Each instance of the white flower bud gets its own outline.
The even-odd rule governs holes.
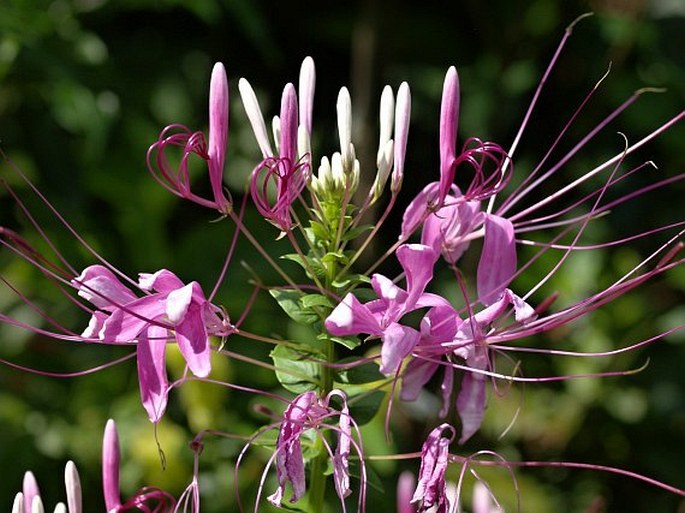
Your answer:
[[[391,87],[386,85],[382,92],[380,104],[380,125],[379,146],[377,156],[377,166],[380,170],[381,165],[381,161],[387,142],[392,138],[392,134],[394,118],[394,99]]]
[[[67,511],[66,506],[62,503],[61,502],[56,505],[53,513],[67,513]]]
[[[24,513],[24,499],[23,494],[22,492],[18,492],[15,497],[14,500],[12,509],[12,513]]]
[[[270,157],[274,155],[269,140],[265,122],[263,115],[254,91],[249,83],[246,79],[242,78],[239,81],[239,90],[245,111],[251,124],[254,133],[264,158]]]
[[[371,204],[375,203],[381,196],[393,166],[394,154],[394,143],[391,138],[379,151],[378,162],[378,170],[371,191],[372,197]]]
[[[299,102],[299,119],[309,138],[311,136],[313,104],[315,85],[315,71],[314,62],[311,57],[306,57],[303,61],[301,67],[298,86]]]
[[[350,94],[346,87],[342,87],[339,93],[336,105],[338,128],[343,165],[343,169],[351,169],[352,164],[354,157],[350,154],[350,150],[352,133],[352,110]]]
[[[274,116],[272,120],[272,132],[277,153],[280,153],[280,144],[281,136],[280,138],[281,131],[280,120],[279,116]]]
[[[44,513],[44,508],[42,500],[40,496],[35,496],[33,499],[31,507],[31,513]]]
[[[306,155],[310,155],[310,163],[311,161],[311,146],[310,135],[308,131],[305,126],[301,124],[298,128],[298,157],[301,158]]]
[[[68,508],[69,513],[82,513],[82,490],[79,475],[76,467],[73,461],[68,461],[65,467],[65,483]]]

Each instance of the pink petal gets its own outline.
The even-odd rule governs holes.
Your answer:
[[[184,284],[173,272],[163,269],[152,274],[148,273],[139,273],[139,286],[142,290],[149,291],[154,291],[165,294],[183,287]]]
[[[229,103],[229,96],[228,83],[225,69],[222,63],[216,63],[213,69],[210,84],[209,113],[209,130],[208,153],[209,159],[208,164],[210,181],[217,206],[220,210],[228,204],[223,192],[223,173],[228,135]]]
[[[298,119],[298,113],[297,96],[293,84],[287,83],[282,94],[280,117],[280,144],[279,148],[281,157],[289,160],[289,162],[292,166],[297,160],[297,141]]]
[[[430,379],[438,368],[439,364],[432,361],[423,360],[419,358],[414,358],[408,364],[402,378],[400,398],[405,401],[415,401],[418,397],[421,390]]]
[[[412,350],[419,340],[420,336],[419,332],[411,328],[395,323],[391,323],[384,331],[382,337],[383,341],[381,351],[381,365],[379,369],[383,374],[388,375],[394,374],[398,369],[402,361]]]
[[[144,330],[150,323],[163,316],[165,312],[165,302],[156,294],[137,299],[126,306],[126,311],[119,309],[115,310],[105,321],[102,329],[100,333],[100,337],[103,341],[110,342],[130,342],[136,339],[142,330]]]
[[[516,253],[513,224],[507,219],[489,214],[485,216],[484,225],[485,232],[482,252],[477,272],[477,284],[479,299],[484,305],[489,305],[496,301],[505,288],[509,285],[516,271]]]
[[[389,322],[398,320],[401,315],[408,296],[406,291],[394,284],[392,280],[380,274],[374,274],[371,280],[371,284],[373,289],[380,298],[379,302],[373,302],[373,307],[367,303],[367,307],[374,312],[382,313],[382,317],[389,320]],[[378,304],[382,304],[384,308],[376,310]]]
[[[414,308],[418,299],[423,293],[428,283],[433,278],[433,270],[437,255],[431,247],[421,244],[404,244],[397,249],[396,254],[405,272],[407,284],[407,290],[408,296],[402,311],[404,313]]]
[[[161,419],[166,409],[168,393],[168,383],[165,362],[165,355],[168,333],[167,329],[156,326],[150,326],[147,330],[142,332],[139,338],[137,346],[137,360],[138,374],[142,404],[147,412],[151,422],[156,423]]]
[[[325,321],[325,326],[328,332],[337,336],[344,336],[364,333],[376,335],[380,335],[382,330],[376,318],[366,305],[361,304],[352,293],[348,293],[338,305],[331,313]]]
[[[459,107],[459,80],[456,70],[453,66],[448,69],[446,74],[443,86],[440,123],[440,185],[439,189],[438,206],[442,204],[451,187],[454,180],[456,152],[456,140],[458,123]]]
[[[349,470],[349,458],[351,446],[352,431],[351,420],[346,400],[343,400],[343,406],[340,412],[339,421],[338,443],[333,461],[334,481],[337,494],[342,499],[350,495],[351,491],[350,487]]]
[[[23,491],[24,507],[24,511],[29,513],[32,511],[31,506],[35,497],[40,497],[40,493],[38,485],[36,479],[34,475],[31,471],[28,471],[24,474],[22,490]]]
[[[417,513],[417,507],[411,503],[412,495],[416,480],[413,474],[409,471],[401,472],[397,485],[397,505],[396,509],[397,513]]]
[[[197,377],[207,377],[211,370],[211,354],[207,331],[203,320],[202,309],[200,305],[192,303],[189,307],[182,321],[175,326],[176,340],[180,350],[190,369]]]
[[[465,371],[462,381],[460,391],[457,400],[457,410],[462,423],[462,433],[459,442],[461,444],[465,443],[471,436],[477,432],[481,425],[484,415],[486,396],[486,376],[479,373]],[[468,359],[468,365],[472,368],[480,370],[486,370],[488,365],[487,354],[487,348],[479,345],[475,345],[472,357]]]
[[[439,418],[444,418],[447,414],[449,410],[453,388],[454,374],[455,372],[453,368],[448,365],[444,366],[444,373],[443,380],[441,384],[441,393],[443,401],[443,405],[439,413]]]
[[[169,293],[166,299],[166,314],[169,320],[173,324],[178,324],[183,320],[187,313],[193,299],[194,288],[200,288],[196,281],[191,283]]]
[[[102,460],[102,469],[103,487],[105,506],[106,511],[110,512],[113,510],[117,511],[121,504],[120,498],[119,477],[120,453],[118,434],[114,420],[110,419],[106,425],[103,439]]]
[[[136,299],[135,294],[122,284],[113,272],[107,268],[101,265],[92,265],[83,270],[82,274],[70,282],[78,289],[78,295],[89,301],[98,308],[107,311],[111,311]]]
[[[101,332],[104,325],[104,322],[108,319],[109,315],[103,312],[99,311],[94,311],[92,316],[86,329],[82,332],[81,336],[85,338],[100,338]]]
[[[406,240],[422,223],[427,215],[429,203],[433,202],[439,190],[439,182],[432,182],[425,187],[410,203],[404,211],[401,229],[400,240]]]

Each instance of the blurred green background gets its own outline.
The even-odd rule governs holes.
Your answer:
[[[515,162],[519,174],[533,168],[584,97],[612,63],[611,73],[562,144],[556,158],[633,92],[642,87],[667,88],[667,93],[646,95],[565,168],[554,187],[622,150],[621,131],[633,142],[682,109],[685,102],[685,3],[678,0],[514,1],[391,1],[329,2],[108,0],[0,0],[0,137],[3,151],[36,183],[81,235],[112,263],[130,275],[167,266],[187,281],[197,279],[208,289],[213,285],[233,232],[229,222],[212,223],[215,214],[180,201],[159,187],[145,170],[145,152],[164,126],[177,121],[197,130],[206,128],[208,80],[213,61],[223,61],[230,78],[231,111],[226,181],[239,199],[258,153],[236,92],[238,77],[250,78],[267,113],[275,114],[283,84],[296,80],[301,59],[310,54],[318,66],[313,146],[318,157],[335,151],[335,98],[341,85],[350,86],[355,112],[355,141],[364,173],[376,152],[377,104],[383,84],[410,83],[413,101],[407,171],[399,205],[438,174],[437,126],[442,79],[449,64],[458,66],[462,89],[459,141],[472,135],[510,145],[534,89],[566,27],[578,15],[593,10],[596,15],[577,26],[537,108]],[[86,511],[102,511],[99,460],[101,432],[109,416],[119,423],[124,455],[121,486],[126,497],[144,484],[160,486],[177,496],[191,479],[192,455],[186,444],[197,430],[208,427],[249,435],[266,419],[254,412],[255,398],[209,385],[188,384],[172,394],[170,408],[157,433],[169,465],[162,471],[152,429],[139,403],[135,363],[131,361],[95,374],[72,379],[49,379],[0,366],[0,505],[8,510],[26,469],[34,470],[48,505],[63,499],[63,463],[75,459],[84,483]],[[649,358],[649,367],[637,376],[515,387],[502,398],[491,397],[483,431],[455,454],[492,448],[510,459],[569,460],[620,466],[685,489],[685,342],[681,332],[636,353],[612,359],[523,358],[527,376],[637,368]],[[598,351],[633,343],[685,321],[685,269],[676,269],[582,320],[529,343],[536,346]],[[683,499],[628,479],[599,472],[537,469],[517,472],[523,512],[684,511]],[[76,372],[124,355],[127,350],[60,343],[1,326],[0,357],[47,371]],[[626,272],[665,237],[657,236],[609,251],[585,253],[569,260],[546,292],[558,290],[565,305]],[[589,236],[606,241],[683,218],[682,184],[635,201],[593,224]],[[234,511],[233,465],[242,441],[209,440],[200,461],[203,512]],[[3,250],[0,255],[3,275],[65,325],[78,331],[87,320],[37,273]],[[645,173],[614,194],[684,171],[685,133],[681,125],[653,142],[629,162],[655,161],[660,170]],[[25,198],[40,224],[77,270],[94,261],[18,179],[4,160],[1,175]],[[394,451],[414,451],[435,421],[430,395],[417,405],[396,405]],[[267,389],[277,388],[270,372],[217,357],[213,365],[218,378]],[[247,271],[235,264],[217,299],[237,319],[249,292]],[[418,468],[416,462],[374,464],[386,492],[371,491],[370,512],[394,503],[394,480],[402,468]],[[268,336],[286,323],[262,294],[244,328]],[[268,455],[255,449],[241,470],[241,491],[248,506]],[[39,241],[4,189],[0,206],[1,223]],[[508,511],[515,511],[515,496],[507,471],[483,472]],[[29,322],[40,322],[6,287],[0,294],[1,311]],[[369,453],[387,453],[380,419],[365,428]],[[266,360],[269,348],[234,336],[227,348]],[[246,259],[267,283],[278,281],[242,242],[234,260]],[[401,206],[379,237],[378,249],[397,239]],[[456,295],[449,273],[434,287]],[[520,406],[518,421],[502,440],[498,438]],[[183,360],[171,357],[170,368],[178,377]],[[264,242],[273,240],[274,231],[259,224]],[[536,282],[523,276],[516,284],[524,291]],[[285,251],[285,245],[272,243],[269,251]],[[298,337],[298,328],[290,325],[288,336]],[[274,319],[273,329],[264,326],[264,317]]]

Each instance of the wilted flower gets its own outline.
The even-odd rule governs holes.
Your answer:
[[[417,505],[419,513],[423,513],[436,506],[435,513],[445,513],[449,511],[450,505],[447,495],[445,476],[448,464],[449,446],[454,438],[454,429],[448,424],[443,424],[432,430],[423,445],[421,453],[421,462],[417,487],[410,503]]]
[[[306,488],[304,469],[304,459],[301,446],[301,437],[308,431],[313,429],[320,435],[319,430],[325,427],[332,428],[326,421],[333,417],[338,417],[338,425],[335,429],[338,435],[337,447],[334,454],[326,442],[326,448],[332,461],[336,492],[342,502],[351,492],[349,482],[349,463],[350,449],[353,444],[353,436],[352,429],[357,427],[349,412],[345,395],[340,390],[333,390],[322,401],[314,391],[305,392],[296,397],[285,410],[280,426],[275,457],[279,487],[267,500],[276,506],[281,506],[287,483],[291,483],[292,495],[288,502],[295,503],[304,495]],[[333,395],[342,400],[343,406],[338,412],[328,404]]]

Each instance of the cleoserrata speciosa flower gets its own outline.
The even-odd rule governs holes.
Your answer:
[[[217,210],[223,215],[229,214],[232,208],[232,200],[227,194],[223,184],[223,175],[228,138],[229,94],[226,72],[222,63],[216,63],[212,70],[209,95],[209,127],[208,140],[200,130],[194,132],[182,124],[173,124],[166,127],[161,133],[158,140],[150,146],[147,155],[147,166],[153,177],[164,187],[175,195],[203,206]],[[190,160],[193,154],[206,161],[212,194],[212,198],[205,198],[193,192],[190,173]],[[179,147],[182,151],[180,161],[175,168],[167,154],[169,147]]]

